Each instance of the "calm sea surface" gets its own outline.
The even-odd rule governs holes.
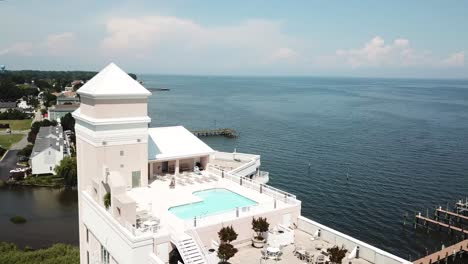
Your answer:
[[[303,201],[302,214],[310,218],[402,257],[415,259],[419,255],[462,238],[434,232],[415,231],[409,225],[403,229],[403,214],[408,213],[411,217],[417,211],[425,212],[428,207],[432,213],[434,206],[452,204],[458,199],[468,196],[468,81],[323,78],[263,78],[221,77],[154,76],[139,76],[147,88],[170,88],[168,92],[154,92],[149,101],[149,112],[152,119],[151,126],[183,125],[190,129],[228,127],[236,129],[240,134],[238,139],[203,138],[209,145],[218,150],[261,154],[263,170],[270,171],[270,184],[295,194]],[[15,211],[26,216],[28,211],[44,208],[46,213],[36,216],[39,221],[50,221],[50,228],[65,222],[69,228],[61,228],[55,239],[43,239],[46,244],[52,240],[68,242],[77,241],[76,220],[65,217],[70,204],[42,203],[9,206],[8,214],[4,213],[5,197],[15,196],[9,203],[18,204],[17,199],[37,200],[29,191],[20,190],[26,194],[19,195],[5,189],[0,191],[0,229],[8,228],[7,217]],[[15,236],[5,238],[0,231],[0,240],[28,240],[27,234],[18,229]],[[41,229],[34,234],[54,235]],[[36,215],[30,222],[25,225],[33,225]]]

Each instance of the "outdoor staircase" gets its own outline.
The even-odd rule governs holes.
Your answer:
[[[172,236],[172,241],[176,246],[185,264],[208,264],[200,248],[194,239],[190,235],[183,233],[185,234],[179,234],[173,237]]]

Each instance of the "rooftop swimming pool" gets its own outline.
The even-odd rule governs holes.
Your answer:
[[[194,192],[193,195],[200,197],[203,201],[198,202],[194,203],[177,206],[169,208],[169,211],[174,214],[178,217],[182,219],[191,219],[191,218],[204,216],[217,214],[234,209],[237,207],[244,207],[258,204],[256,202],[250,199],[229,190],[222,188],[215,188],[206,190]]]

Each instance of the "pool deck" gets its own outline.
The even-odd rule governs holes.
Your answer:
[[[300,230],[296,229],[295,234],[294,244],[288,245],[282,249],[283,254],[280,260],[276,261],[273,259],[268,259],[266,260],[261,258],[261,249],[255,248],[249,245],[238,247],[238,253],[232,258],[228,261],[232,264],[243,264],[274,263],[284,263],[297,264],[308,263],[304,260],[302,260],[296,255],[294,253],[296,246],[302,246],[309,252],[316,256],[321,253],[321,251],[334,246],[334,245],[325,241],[321,240],[311,240],[312,236]],[[342,263],[363,264],[372,264],[372,263],[363,259],[352,259],[348,260],[347,257],[349,255],[349,251],[346,255],[345,259],[342,260]],[[317,250],[316,248],[318,245],[322,247],[322,250]]]
[[[194,192],[215,188],[224,188],[243,196],[256,202],[258,204],[254,206],[255,212],[274,210],[274,199],[270,196],[258,192],[240,185],[229,180],[218,177],[203,171],[201,176],[194,173],[187,173],[183,175],[175,176],[176,182],[175,188],[169,187],[171,181],[170,177],[156,180],[151,183],[149,187],[135,188],[128,191],[128,195],[136,201],[137,205],[137,212],[143,210],[148,211],[151,215],[156,216],[160,219],[162,228],[170,223],[173,228],[185,228],[187,222],[192,220],[184,220],[177,217],[168,211],[169,208],[202,201],[200,197],[193,195]],[[217,224],[220,221],[236,217],[235,209],[225,212],[205,217],[199,223],[203,225]],[[290,205],[278,200],[276,203],[276,209],[280,209]],[[171,197],[171,199],[163,199],[163,197]],[[252,209],[250,212],[255,213]]]

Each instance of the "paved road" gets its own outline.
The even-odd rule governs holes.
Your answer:
[[[0,161],[0,179],[4,180],[8,179],[10,175],[9,171],[17,167],[16,162],[17,164],[17,154],[18,150],[10,150],[5,155],[2,161]]]
[[[38,110],[35,111],[35,114],[33,122],[40,121],[44,120],[43,119],[42,115],[40,110],[41,110],[43,106],[42,105],[42,101],[41,104]]]
[[[10,147],[10,150],[20,150],[27,146],[30,143],[27,140],[27,136],[25,135],[21,140],[14,144]]]
[[[0,135],[16,134],[23,134],[25,135],[29,133],[29,130],[11,130],[11,132],[9,133],[6,132],[6,130],[0,130]]]

